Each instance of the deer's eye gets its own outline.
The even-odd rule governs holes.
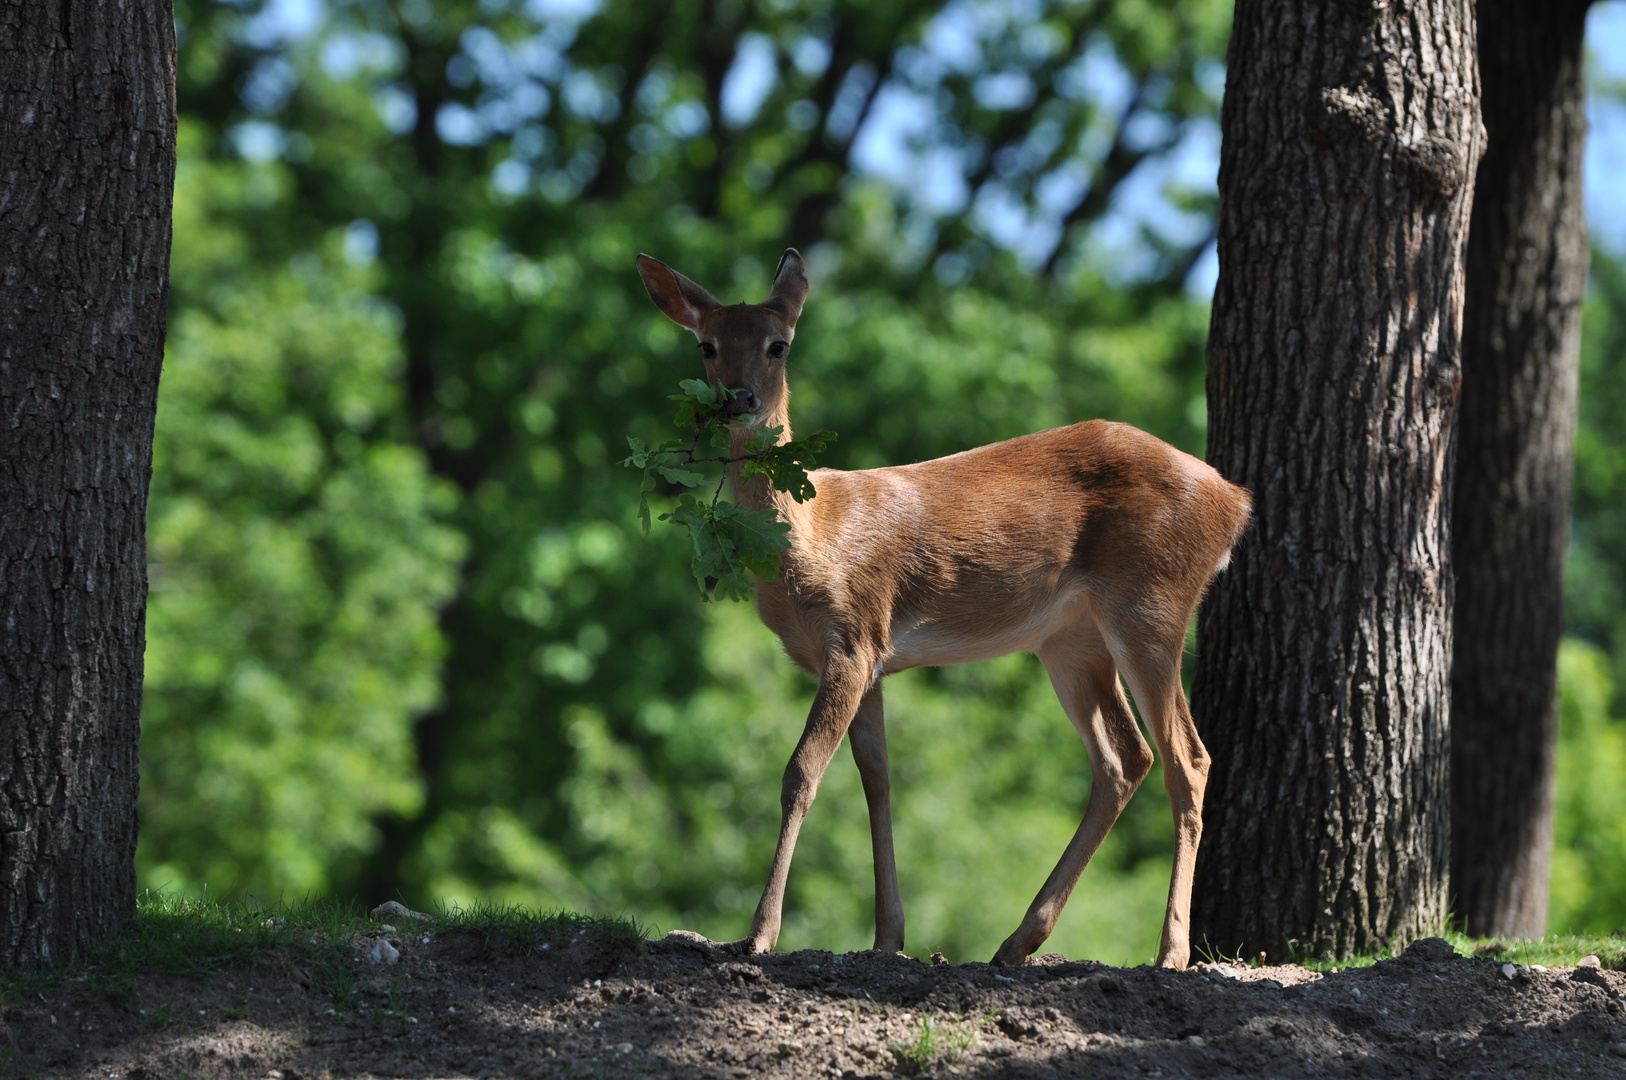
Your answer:
[[[700,348],[705,359],[713,359],[717,354],[716,348],[711,342],[700,342]]]
[[[786,343],[782,341],[776,341],[770,345],[768,352],[769,356],[775,359],[782,359],[786,354],[788,347]]]

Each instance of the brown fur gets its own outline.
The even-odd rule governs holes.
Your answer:
[[[903,917],[893,858],[881,683],[884,675],[916,666],[968,662],[1024,650],[1038,654],[1091,757],[1093,784],[1081,827],[1020,925],[993,959],[1018,964],[1046,939],[1085,866],[1153,762],[1117,681],[1121,671],[1163,756],[1176,825],[1176,851],[1159,964],[1182,968],[1189,958],[1189,899],[1208,764],[1178,677],[1186,628],[1209,581],[1226,563],[1249,518],[1249,496],[1206,464],[1131,426],[1098,420],[1029,435],[919,464],[849,472],[821,468],[810,475],[818,495],[800,505],[759,478],[733,485],[742,505],[773,508],[792,526],[779,579],[758,584],[758,611],[795,661],[821,681],[803,737],[786,770],[779,848],[749,936],[738,944],[748,951],[770,951],[778,937],[785,882],[799,826],[841,737],[849,735],[869,802],[876,864],[877,948],[902,949]],[[710,382],[741,391],[748,408],[732,434],[737,455],[754,426],[781,426],[790,439],[785,361],[808,287],[800,256],[789,250],[765,304],[722,306],[699,286],[645,255],[638,266],[655,304],[701,340]]]

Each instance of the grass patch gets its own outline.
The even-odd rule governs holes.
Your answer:
[[[459,931],[482,934],[525,952],[538,951],[552,939],[573,931],[593,929],[603,938],[628,944],[640,944],[648,937],[648,929],[632,916],[586,916],[565,912],[540,914],[521,907],[478,902],[470,906],[438,907],[429,912],[430,921],[399,928],[407,931],[421,925],[436,933]]]
[[[1550,967],[1573,967],[1579,959],[1590,954],[1597,955],[1605,968],[1626,971],[1626,938],[1609,935],[1551,935],[1535,940],[1519,940],[1470,937],[1451,931],[1444,936],[1462,955],[1522,965],[1538,965]]]
[[[74,961],[33,972],[0,972],[0,1004],[71,986],[122,1001],[132,996],[137,974],[208,975],[228,968],[266,963],[275,958],[290,961],[306,971],[315,986],[342,1011],[356,1004],[357,952],[352,943],[357,934],[378,934],[384,924],[339,901],[315,901],[289,905],[182,898],[163,893],[145,892],[138,897],[135,916],[124,930]],[[565,912],[538,913],[511,906],[477,905],[431,910],[423,921],[396,919],[393,925],[400,934],[438,934],[459,931],[480,933],[523,951],[537,951],[551,938],[588,928],[610,938],[634,944],[643,941],[643,926],[631,918],[583,916]]]
[[[905,1042],[889,1041],[889,1048],[901,1070],[919,1073],[925,1072],[934,1060],[942,1058],[952,1063],[960,1062],[969,1048],[974,1045],[982,1028],[988,1022],[986,1018],[981,1024],[940,1022],[929,1016],[921,1016],[915,1037]]]
[[[1489,962],[1544,966],[1550,968],[1573,967],[1579,959],[1590,954],[1597,955],[1605,969],[1626,970],[1626,937],[1614,935],[1550,935],[1539,939],[1525,940],[1472,937],[1453,930],[1442,935],[1460,955]],[[1391,948],[1347,958],[1333,960],[1294,956],[1291,961],[1311,970],[1325,973],[1370,966],[1378,962],[1396,957],[1400,951]],[[1243,966],[1258,966],[1258,961],[1203,952],[1201,958],[1212,962]]]

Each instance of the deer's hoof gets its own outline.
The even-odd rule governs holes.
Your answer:
[[[759,939],[750,937],[734,941],[715,943],[718,949],[733,955],[755,955],[768,953],[773,951],[772,943],[765,942]]]
[[[992,959],[991,964],[998,966],[1023,966],[1033,949],[1027,948],[1019,943],[1016,935],[1012,935],[1001,946]]]
[[[1160,952],[1156,962],[1156,967],[1174,970],[1186,970],[1189,960],[1189,949],[1169,949]]]

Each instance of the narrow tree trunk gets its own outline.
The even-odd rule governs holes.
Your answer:
[[[1219,274],[1208,349],[1209,461],[1255,496],[1255,522],[1203,610],[1194,701],[1201,733],[1214,757],[1194,894],[1194,943],[1227,953],[1336,956],[1406,940],[1444,926],[1448,849],[1448,668],[1451,622],[1446,475],[1457,388],[1463,264],[1473,173],[1481,147],[1470,0],[1413,0],[1369,6],[1312,0],[1238,0],[1230,48],[1220,180]]]
[[[1569,531],[1572,443],[1576,420],[1580,313],[1590,258],[1581,189],[1587,114],[1582,60],[1587,0],[1530,5],[1519,0],[1479,0],[1479,44],[1487,149],[1477,174],[1467,265],[1462,388],[1452,514],[1452,552],[1457,584],[1452,677],[1452,885],[1455,912],[1473,934],[1539,938],[1545,931],[1552,838],[1557,649],[1563,626],[1563,571]]]
[[[173,13],[168,2],[119,4],[106,0],[9,0],[0,10],[0,374],[0,966],[25,968],[70,957],[125,922],[134,909],[137,761],[146,593],[145,518],[157,389],[165,333],[176,129]]]

